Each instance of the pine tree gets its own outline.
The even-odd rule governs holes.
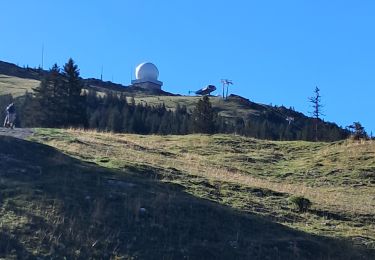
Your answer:
[[[170,113],[164,113],[164,114],[160,120],[160,124],[158,133],[162,135],[172,134],[170,133],[172,132],[171,125],[171,118]]]
[[[72,58],[70,58],[63,68],[63,74],[65,78],[64,86],[67,93],[67,98],[64,102],[64,107],[66,107],[66,111],[68,114],[66,125],[73,126],[86,126],[87,124],[86,110],[85,99],[81,94],[83,87],[82,81],[79,76],[79,71],[78,67],[74,62]]]
[[[244,118],[237,118],[235,121],[235,134],[243,135],[244,133],[245,123],[243,119]]]
[[[99,129],[100,121],[100,111],[98,110],[96,110],[92,113],[91,114],[89,118],[89,128],[94,129]]]
[[[320,90],[317,86],[314,91],[314,96],[309,98],[309,102],[313,104],[312,105],[313,110],[311,113],[314,119],[314,125],[315,137],[315,141],[318,141],[318,125],[320,120],[320,116],[323,115],[322,110],[321,98],[320,91]]]
[[[367,139],[368,139],[368,135],[365,130],[365,129],[361,124],[360,122],[354,122],[352,125],[348,126],[348,128],[351,132],[352,133],[352,137],[354,140]]]
[[[192,114],[193,126],[193,131],[197,133],[204,133],[211,134],[215,132],[216,131],[215,122],[215,113],[213,109],[208,96],[204,96],[203,99],[200,99],[197,104]]]
[[[121,127],[123,132],[131,132],[130,125],[131,113],[130,109],[128,105],[124,105],[121,111],[122,119],[122,123]]]
[[[122,117],[120,112],[117,106],[113,106],[113,107],[109,109],[109,113],[108,117],[107,128],[109,131],[115,132],[119,132],[121,131],[122,123]]]
[[[62,85],[62,81],[58,66],[55,64],[44,77],[41,81],[40,85],[33,89],[34,93],[34,99],[30,102],[29,107],[29,113],[28,117],[34,118],[34,125],[36,126],[53,127],[60,126],[60,122],[61,116],[59,112],[61,112],[61,106],[60,102],[62,97],[63,86]]]
[[[187,115],[183,115],[180,128],[180,132],[179,134],[185,135],[189,133],[189,125],[190,119],[188,115],[186,114]]]

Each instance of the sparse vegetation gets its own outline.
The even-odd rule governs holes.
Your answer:
[[[300,212],[305,212],[310,208],[312,204],[310,200],[301,196],[292,196],[287,200]]]
[[[158,179],[163,182],[181,185],[189,193],[197,197],[208,199],[241,211],[265,217],[287,226],[309,233],[356,241],[361,238],[361,244],[371,248],[375,248],[374,220],[372,215],[375,210],[374,197],[374,181],[368,173],[374,170],[375,145],[371,140],[361,143],[345,141],[330,144],[322,143],[264,141],[237,136],[215,135],[211,137],[203,135],[173,136],[147,136],[75,131],[47,130],[40,129],[34,138],[83,160],[97,163],[106,168],[127,171],[131,169],[136,170],[140,175]],[[315,203],[302,215],[297,211],[291,213],[288,198],[292,196],[299,196]]]

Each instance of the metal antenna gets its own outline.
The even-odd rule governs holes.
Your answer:
[[[41,68],[43,71],[44,59],[44,44],[42,44],[42,55],[41,59],[42,57],[41,62]]]
[[[102,82],[103,79],[103,64],[101,67],[101,77],[100,78]]]
[[[228,95],[228,87],[229,85],[233,85],[233,82],[231,80],[227,79],[221,79],[221,83],[223,84],[223,100],[224,98],[224,91],[226,86],[226,94],[225,99],[227,99]]]

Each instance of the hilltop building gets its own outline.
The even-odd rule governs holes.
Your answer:
[[[131,84],[134,86],[146,89],[156,89],[161,90],[161,87],[164,83],[158,80],[159,74],[159,72],[157,68],[154,64],[149,62],[145,62],[145,63],[140,64],[136,67],[135,72],[136,79],[131,81]]]

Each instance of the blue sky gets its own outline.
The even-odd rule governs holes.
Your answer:
[[[260,103],[291,106],[307,115],[311,109],[307,100],[316,86],[320,87],[324,106],[325,119],[346,127],[354,121],[360,121],[369,132],[375,132],[375,118],[372,114],[375,94],[375,1],[365,0],[352,1],[338,0],[325,1],[321,0],[264,0],[260,1],[242,0],[182,0],[176,1],[168,0],[111,0],[53,1],[47,0],[31,1],[14,0],[1,2],[0,31],[0,60],[33,67],[41,65],[41,49],[44,44],[44,68],[49,68],[55,62],[62,66],[70,56],[76,61],[83,77],[99,77],[103,65],[103,79],[127,85],[133,76],[134,67],[145,60],[157,64],[166,91],[183,94],[209,84],[215,84],[220,90],[220,79],[227,78],[234,82],[231,92]]]

